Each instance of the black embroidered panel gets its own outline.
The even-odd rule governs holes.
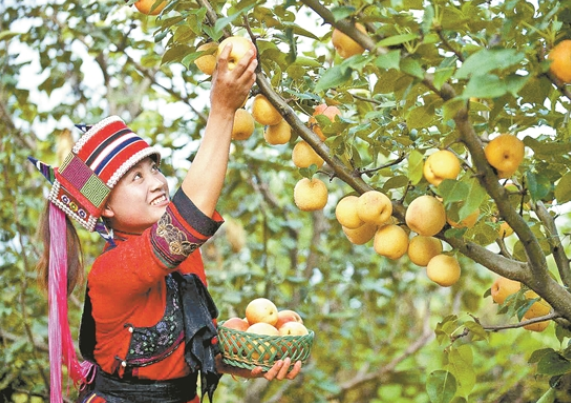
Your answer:
[[[132,336],[127,357],[126,357],[123,365],[134,367],[142,367],[158,362],[172,354],[178,345],[184,341],[184,323],[183,314],[180,306],[179,287],[177,283],[170,274],[166,279],[167,299],[165,312],[163,317],[155,326],[136,328],[129,324],[124,325],[132,330]]]

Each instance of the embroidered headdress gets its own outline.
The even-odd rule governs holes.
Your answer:
[[[128,170],[146,157],[150,157],[160,164],[160,154],[144,140],[131,131],[119,117],[111,116],[92,126],[77,126],[86,130],[64,160],[59,168],[53,168],[33,158],[28,158],[53,185],[48,197],[51,203],[49,211],[50,249],[48,284],[48,296],[49,312],[48,317],[50,376],[50,402],[62,402],[61,377],[61,366],[64,362],[72,379],[76,382],[85,382],[94,364],[85,361],[79,364],[72,341],[67,314],[67,255],[65,214],[90,231],[97,230],[107,241],[112,241],[112,236],[100,219],[111,191]]]
[[[87,229],[93,231],[105,207],[105,203],[111,190],[128,170],[143,159],[150,156],[159,164],[161,155],[144,140],[131,131],[119,117],[113,116],[103,120],[90,128],[79,140],[65,159],[59,169],[54,170],[55,180],[49,196],[49,200]]]

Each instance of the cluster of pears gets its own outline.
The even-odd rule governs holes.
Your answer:
[[[410,203],[405,216],[406,225],[400,225],[392,216],[392,203],[388,196],[381,192],[373,190],[364,193],[359,196],[351,195],[346,196],[339,201],[335,210],[336,217],[345,235],[350,242],[361,245],[373,240],[373,247],[376,253],[389,259],[396,260],[407,254],[410,260],[415,264],[426,268],[426,272],[429,279],[441,286],[446,287],[453,285],[459,280],[461,272],[460,264],[455,257],[447,253],[443,253],[443,246],[441,241],[435,237],[443,228],[446,223],[446,216],[444,206],[437,198],[429,195],[424,195],[415,199]],[[409,239],[411,230],[417,233]]]
[[[278,310],[277,306],[270,299],[264,298],[256,298],[248,304],[243,318],[235,316],[230,318],[221,324],[221,326],[255,335],[272,336],[304,336],[309,334],[309,330],[305,326],[301,317],[295,310],[287,309]],[[254,339],[251,344],[264,344],[265,348],[256,350],[252,352],[251,358],[257,361],[269,359],[276,351],[274,346],[267,342],[257,341]],[[234,353],[238,353],[238,347],[224,344],[223,348],[227,353],[231,347]],[[239,345],[247,342],[241,340],[234,339],[234,342]],[[251,350],[253,346],[246,344],[247,349]],[[283,354],[288,349],[283,349]],[[262,350],[261,354],[258,350]]]
[[[303,211],[312,211],[324,209],[328,199],[328,191],[324,182],[314,176],[311,179],[307,178],[303,178],[298,182],[294,188],[294,201],[298,208]],[[294,147],[292,153],[292,160],[295,166],[299,168],[307,168],[314,165],[319,169],[323,166],[324,162],[323,158],[304,140],[299,140]],[[319,138],[322,143],[327,138],[323,132],[317,118],[319,116],[325,116],[330,122],[334,122],[336,116],[341,116],[341,112],[337,106],[322,103],[315,108],[313,114],[309,119],[308,124],[311,129]]]
[[[493,283],[490,290],[492,299],[496,304],[505,304],[507,299],[521,291],[521,283],[504,277],[499,276]],[[551,307],[547,302],[542,299],[532,290],[528,290],[524,292],[524,298],[529,301],[535,300],[534,301],[522,317],[522,321],[542,317],[549,314],[551,311]],[[547,320],[544,321],[532,323],[522,326],[527,330],[541,332],[545,330],[551,321]]]
[[[398,259],[407,254],[412,263],[426,268],[427,276],[434,282],[442,286],[451,286],[459,280],[461,272],[459,261],[449,252],[444,252],[441,240],[435,237],[443,230],[446,224],[456,228],[472,228],[480,217],[480,209],[476,210],[458,222],[447,216],[445,208],[440,198],[430,195],[423,195],[410,202],[405,214],[405,223],[397,223],[392,215],[392,203],[388,196],[374,189],[358,196],[350,194],[338,201],[335,212],[344,233],[350,242],[361,245],[373,240],[373,247],[379,255],[392,259]],[[525,151],[524,143],[513,134],[500,134],[486,144],[484,151],[488,163],[493,167],[499,178],[508,178],[516,172],[523,160]],[[423,166],[423,175],[427,182],[437,187],[446,179],[456,179],[462,170],[460,159],[451,151],[444,149],[433,152],[427,157]],[[312,210],[323,208],[327,200],[327,189],[324,183],[314,178],[313,180],[304,179],[297,184],[294,190],[294,199],[301,210]],[[514,231],[503,221],[498,227],[498,236],[502,238],[510,235]],[[416,233],[410,238],[410,232]]]

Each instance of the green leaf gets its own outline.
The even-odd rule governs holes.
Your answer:
[[[217,20],[214,26],[214,31],[217,32],[222,32],[223,29],[230,24],[235,20],[241,15],[240,13],[236,13],[227,17],[219,18]]]
[[[418,38],[418,34],[408,33],[410,34],[405,34],[397,35],[386,38],[382,40],[377,43],[377,46],[386,47],[392,46],[400,44],[414,40]]]
[[[379,56],[375,60],[375,65],[380,68],[388,70],[393,69],[400,69],[400,50],[392,50],[387,53]]]
[[[324,91],[337,86],[345,82],[350,79],[352,71],[351,69],[343,68],[340,66],[334,66],[324,72],[316,85],[315,90],[317,92]]]
[[[513,95],[513,96],[517,96],[522,89],[530,78],[529,76],[521,76],[514,74],[504,78],[505,83],[507,91]]]
[[[400,69],[407,74],[422,79],[424,78],[424,71],[418,61],[414,59],[410,58],[406,58],[401,60],[400,65]]]
[[[470,187],[467,183],[455,180],[446,179],[441,182],[438,188],[440,195],[444,200],[445,205],[456,202],[461,201],[465,201],[466,197],[470,190]]]
[[[555,187],[555,197],[558,203],[561,204],[571,200],[571,173],[567,173],[559,180]]]
[[[457,388],[456,379],[450,372],[442,370],[437,370],[430,373],[428,377],[426,387],[429,398],[432,403],[449,403],[456,393]]]
[[[469,329],[472,335],[471,339],[472,341],[487,340],[489,339],[489,333],[484,329],[482,325],[473,321],[467,321],[464,325],[465,327]]]
[[[301,66],[316,67],[320,67],[323,65],[317,61],[313,58],[311,58],[303,56],[297,56],[296,59],[295,63],[301,65]]]
[[[476,382],[476,375],[474,371],[473,360],[473,354],[471,346],[467,344],[463,344],[456,348],[451,348],[448,357],[448,369],[454,376],[457,381],[457,388],[459,393],[466,397],[467,397],[472,390]]]
[[[523,140],[524,144],[533,150],[534,153],[537,158],[542,159],[552,158],[554,156],[568,154],[571,150],[571,142],[553,141],[549,141],[544,138],[539,140],[530,136],[526,136]]]
[[[533,351],[528,361],[531,364],[539,362],[543,357],[547,355],[555,352],[553,348],[542,348],[544,349],[540,349]]]
[[[433,25],[435,15],[435,11],[433,6],[429,3],[428,5],[424,7],[424,14],[421,27],[422,29],[423,34],[426,35],[430,33]]]
[[[462,98],[467,99],[472,97],[481,98],[497,98],[507,93],[505,82],[501,80],[498,76],[492,74],[484,76],[476,76],[471,78],[466,87],[462,95]]]
[[[462,220],[469,216],[473,212],[487,199],[487,194],[486,190],[482,187],[477,179],[474,178],[466,182],[469,186],[467,194],[465,194],[465,201],[459,211],[458,218]]]
[[[458,79],[465,79],[469,77],[486,76],[490,71],[498,69],[505,69],[514,65],[516,65],[524,59],[525,55],[514,49],[507,49],[493,50],[483,49],[469,56],[454,76]]]
[[[334,7],[330,10],[333,15],[335,21],[338,21],[346,18],[351,16],[352,15],[356,12],[356,8],[352,6],[342,6],[338,7]]]
[[[571,338],[571,330],[567,329],[562,326],[557,325],[556,327],[555,325],[555,334],[557,338],[560,343],[563,343],[564,339],[568,339]],[[567,354],[564,355],[567,357]],[[567,350],[566,353],[568,353]]]
[[[466,107],[466,100],[461,98],[452,98],[444,103],[442,107],[443,113],[443,121],[453,120],[458,112],[463,108]]]
[[[409,182],[409,178],[406,176],[402,175],[398,175],[390,178],[383,184],[382,191],[386,193],[388,190],[398,188],[404,188]]]
[[[426,109],[428,108],[421,106],[414,108],[410,109],[406,117],[406,122],[408,129],[414,129],[427,127],[431,125],[435,117],[434,114]]]
[[[313,164],[306,168],[301,168],[299,169],[299,173],[304,177],[310,179],[314,178],[313,177],[316,173],[318,169],[317,165]]]
[[[443,67],[445,68],[441,68],[437,69],[434,75],[433,83],[436,88],[436,89],[440,90],[441,89],[443,84],[448,81],[453,74],[455,69],[453,68],[455,67]]]
[[[224,28],[230,24],[235,20],[243,15],[247,13],[254,8],[255,4],[251,4],[237,12],[235,12],[228,16],[227,17],[219,18],[216,22],[214,26],[214,32],[222,32]]]
[[[292,34],[298,35],[310,38],[315,40],[319,40],[319,37],[317,36],[313,33],[292,22],[282,22],[282,26],[290,30]]]
[[[419,183],[423,176],[423,156],[418,150],[412,150],[408,157],[408,177],[412,184],[415,185]]]
[[[540,200],[547,196],[551,192],[552,186],[551,181],[545,176],[534,172],[530,170],[526,170],[527,185],[531,198],[535,201]]]
[[[440,64],[436,69],[434,75],[433,84],[437,89],[441,89],[442,85],[450,79],[456,69],[457,57],[448,57],[442,60]]]
[[[164,64],[181,61],[187,54],[192,53],[192,49],[185,45],[175,45],[166,51],[160,63]]]
[[[556,352],[554,351],[544,355],[538,363],[538,371],[542,374],[550,376],[561,375],[565,374],[571,371],[571,363]]]

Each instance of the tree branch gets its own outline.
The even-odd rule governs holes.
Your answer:
[[[356,29],[354,23],[348,19],[343,19],[336,21],[331,11],[321,4],[320,0],[300,0],[303,3],[323,18],[324,22],[331,25],[351,38],[364,48],[375,54],[386,54],[389,49],[379,46],[377,47],[375,42],[372,38]]]
[[[329,165],[334,171],[337,177],[344,181],[354,189],[361,193],[372,189],[368,184],[367,184],[357,175],[355,175],[354,170],[347,167],[337,158],[331,155],[327,147],[316,134],[299,119],[293,110],[283,98],[273,90],[270,83],[263,74],[257,74],[256,81],[261,92],[280,113],[296,133],[312,147]]]
[[[495,332],[503,330],[508,329],[520,328],[528,325],[554,319],[560,318],[560,315],[556,313],[551,313],[544,316],[534,318],[511,324],[496,325],[494,326],[490,325],[486,326],[482,326],[484,330]]]
[[[570,263],[560,239],[553,217],[550,215],[543,202],[539,201],[531,204],[533,209],[545,227],[547,234],[547,238],[551,248],[556,265],[558,269],[561,280],[567,287],[571,286],[571,268]]]

